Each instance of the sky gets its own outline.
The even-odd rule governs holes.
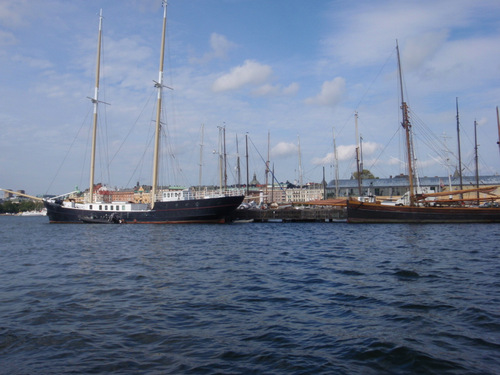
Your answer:
[[[340,179],[350,178],[355,169],[356,114],[364,167],[381,179],[405,173],[396,47],[396,40],[400,50],[405,100],[410,107],[418,170],[421,176],[446,176],[457,168],[457,102],[458,97],[462,162],[465,175],[474,175],[474,121],[477,130],[480,175],[495,175],[500,169],[496,107],[500,105],[500,3],[496,0],[384,0],[378,1],[314,0],[169,0],[167,11],[167,43],[165,55],[164,141],[161,184],[197,186],[201,169],[202,185],[219,184],[220,129],[225,128],[228,184],[236,183],[237,158],[239,154],[243,184],[246,180],[246,139],[248,144],[248,174],[265,183],[265,161],[269,152],[270,165],[278,181],[322,182],[324,171],[327,182],[335,178],[335,144]],[[103,11],[103,38],[99,100],[109,104],[100,104],[96,181],[120,188],[151,183],[151,147],[155,97],[154,82],[158,77],[163,10],[161,0],[0,0],[0,188],[24,190],[29,194],[60,194],[89,187],[90,128],[94,88],[99,10]]]

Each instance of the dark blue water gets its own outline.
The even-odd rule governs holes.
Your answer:
[[[49,225],[46,217],[0,217],[0,373],[21,374],[114,373],[138,374],[500,374],[500,225],[352,225],[337,223],[198,225]]]

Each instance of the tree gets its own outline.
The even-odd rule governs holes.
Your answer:
[[[24,200],[19,203],[10,201],[6,201],[2,204],[0,204],[0,213],[16,213],[28,211],[40,210],[44,207],[42,202],[37,202],[29,200]]]
[[[361,173],[361,179],[376,179],[379,177],[375,177],[369,170],[365,169],[363,169],[363,171]],[[353,173],[351,178],[353,179],[357,179],[358,177],[358,173],[357,171]]]

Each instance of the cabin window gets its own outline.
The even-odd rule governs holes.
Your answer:
[[[117,212],[119,210],[119,206],[117,204],[116,208]]]
[[[92,209],[93,207],[93,205],[91,203],[89,206],[89,209]]]
[[[108,206],[106,204],[104,207],[104,210],[108,210]]]
[[[102,205],[99,205],[99,210],[102,210]]]
[[[122,205],[122,210],[125,210],[125,205]]]

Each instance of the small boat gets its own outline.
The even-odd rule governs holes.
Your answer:
[[[113,214],[106,218],[97,218],[92,216],[88,217],[83,216],[81,219],[83,223],[96,224],[121,224],[126,222],[122,219],[117,217],[117,216]]]
[[[378,202],[362,202],[352,199],[347,200],[347,223],[483,223],[500,222],[500,208],[496,204],[471,206],[465,199],[453,200],[435,200],[436,196],[454,194],[464,194],[477,191],[478,197],[480,191],[488,192],[497,188],[495,187],[470,189],[452,192],[445,192],[430,194],[422,194],[414,185],[415,174],[413,168],[414,156],[410,123],[407,104],[404,100],[400,58],[398,45],[396,47],[397,51],[399,76],[402,104],[402,125],[405,131],[406,138],[408,178],[409,182],[409,191],[405,195],[408,199],[396,204],[382,204]],[[488,198],[495,199],[500,197]]]
[[[115,202],[95,202],[94,177],[96,135],[98,106],[101,102],[98,97],[99,89],[100,61],[102,26],[102,11],[100,12],[95,92],[94,97],[90,98],[94,106],[93,121],[93,131],[88,202],[80,203],[74,201],[52,200],[45,200],[44,203],[50,223],[96,223],[103,224],[119,222],[126,223],[153,223],[157,224],[178,223],[224,223],[231,212],[235,210],[242,202],[245,195],[238,193],[234,195],[221,194],[201,198],[197,198],[188,190],[183,191],[173,198],[158,188],[159,155],[161,126],[162,101],[164,85],[163,80],[163,71],[167,6],[167,2],[163,1],[163,23],[159,75],[158,82],[154,82],[157,93],[157,105],[153,165],[152,187],[151,192],[151,203]]]

